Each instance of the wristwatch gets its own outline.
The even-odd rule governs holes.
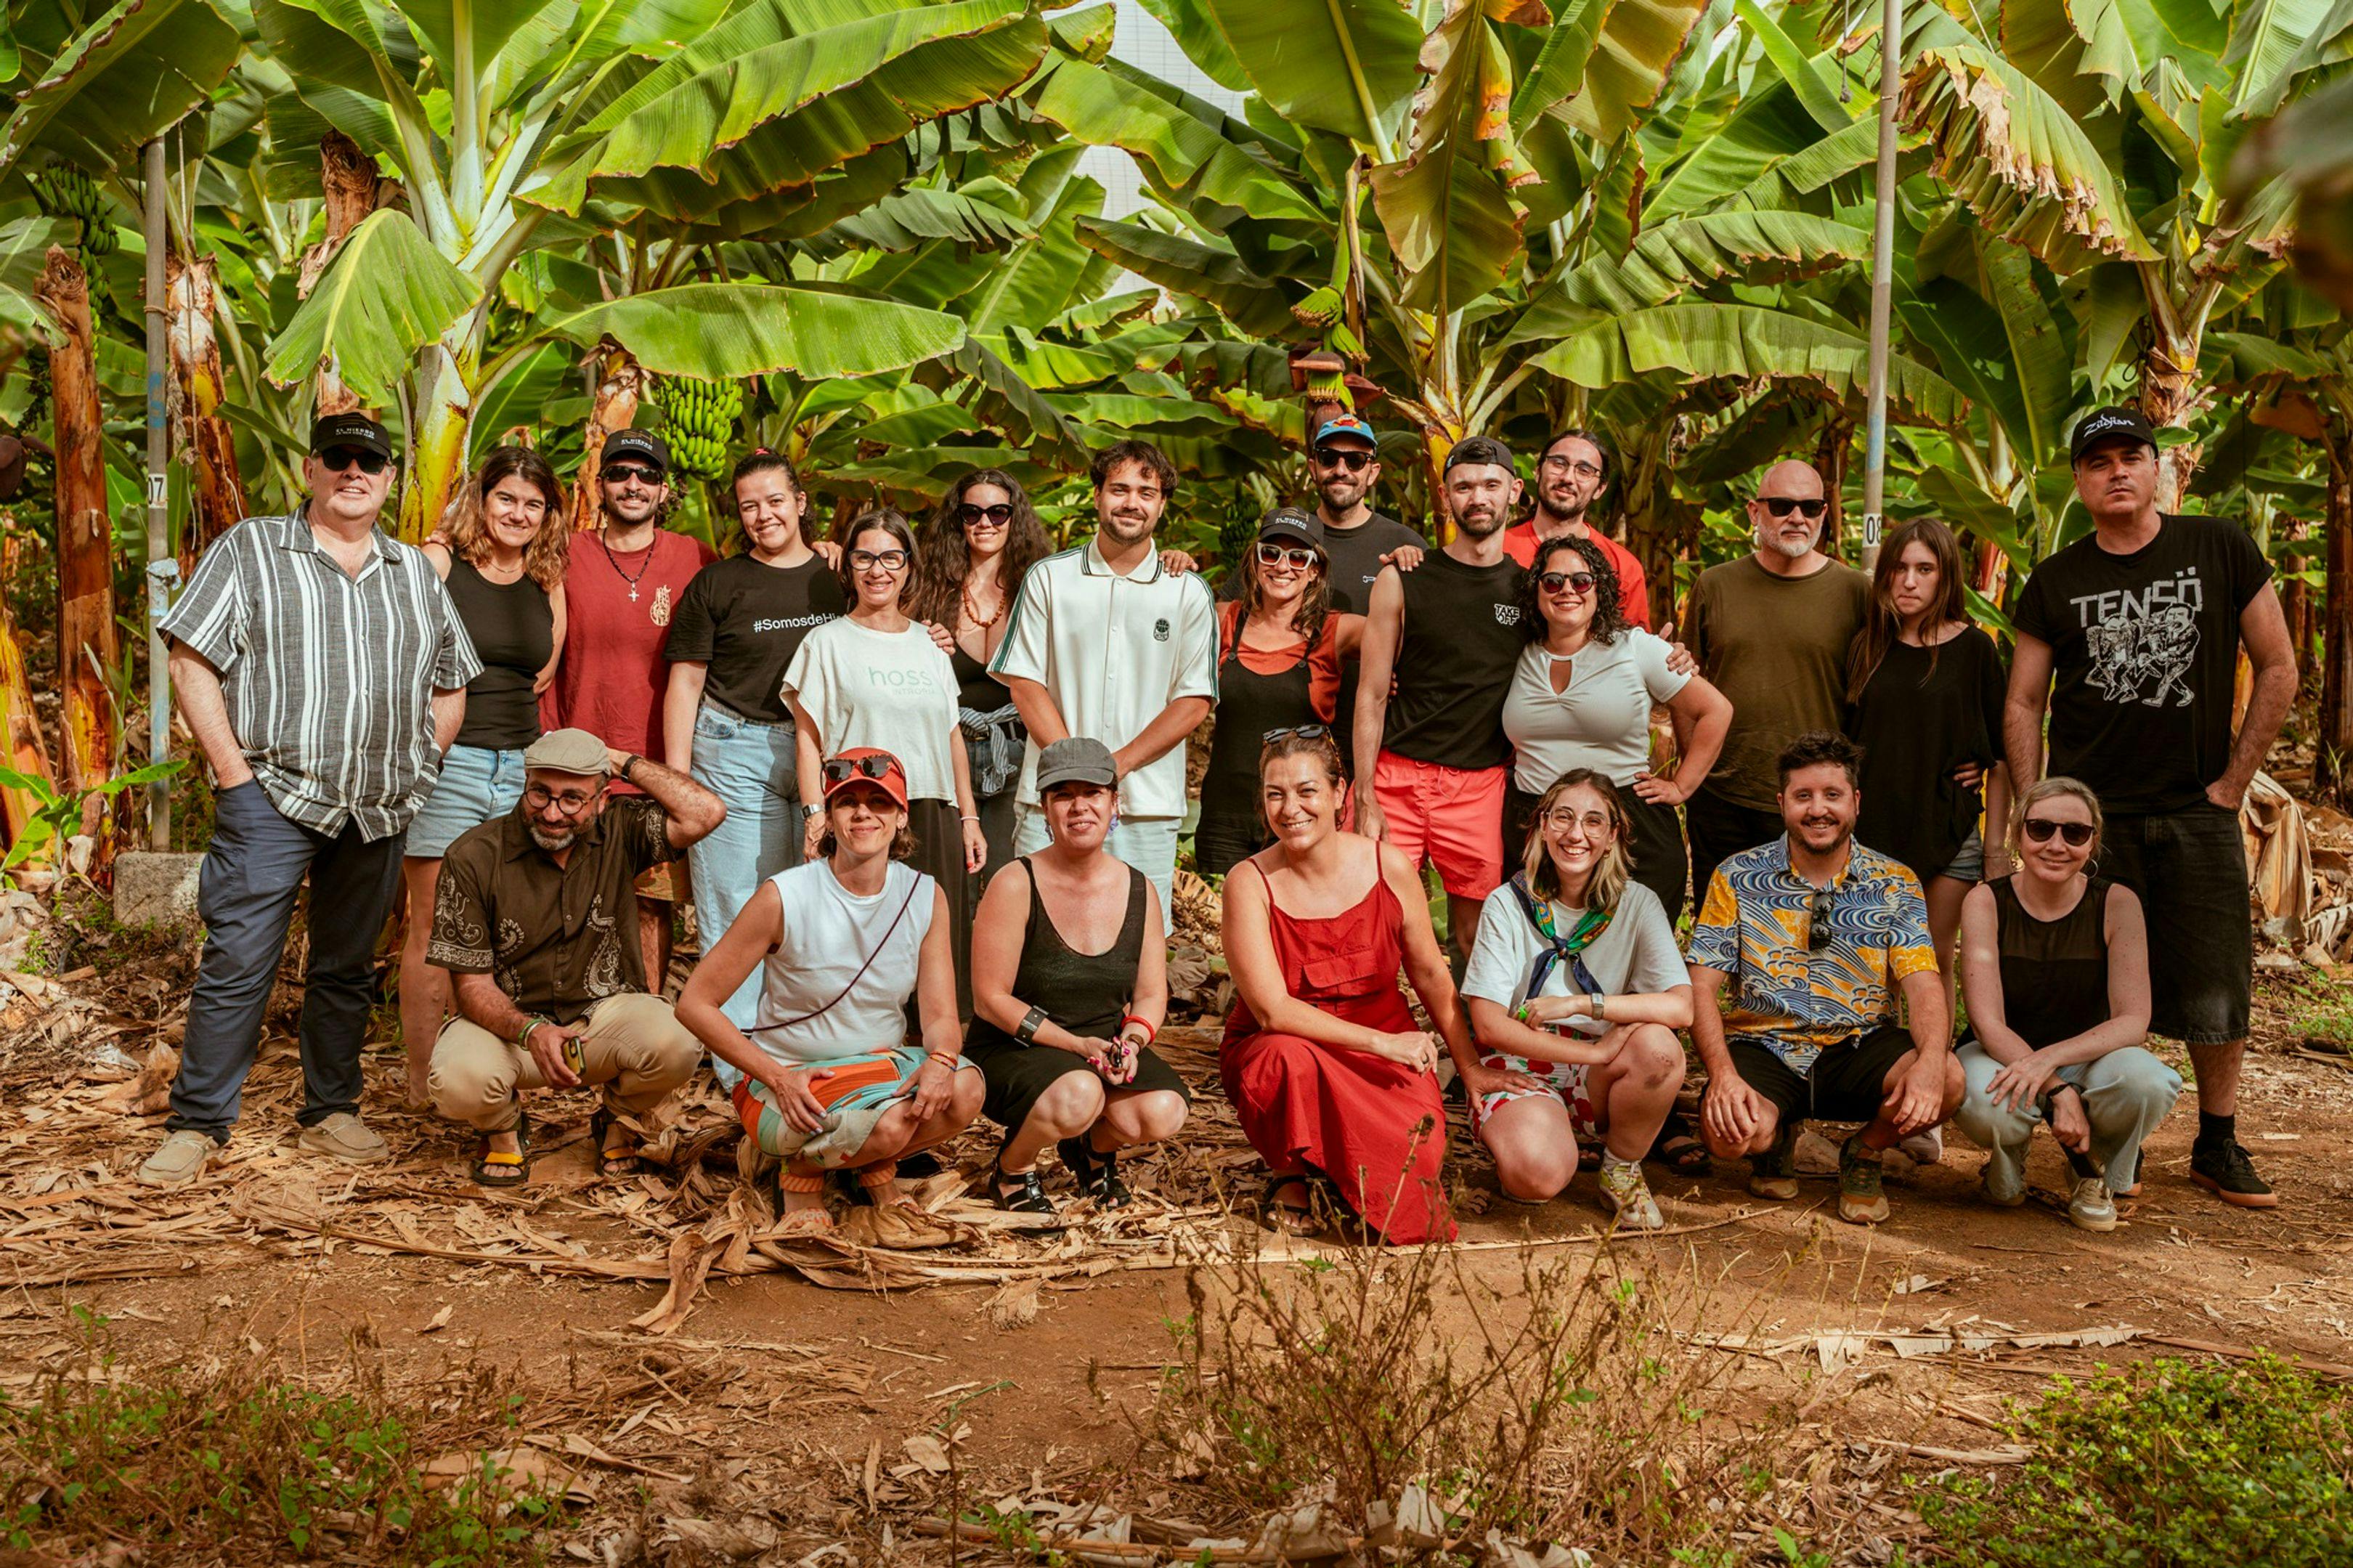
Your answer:
[[[625,756],[618,770],[618,775],[625,782],[632,783],[631,771],[637,761],[640,760],[638,754],[631,753]]]

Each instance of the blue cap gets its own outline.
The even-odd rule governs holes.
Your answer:
[[[1363,441],[1368,447],[1377,447],[1377,439],[1370,426],[1360,418],[1353,415],[1343,414],[1327,420],[1317,428],[1312,445],[1321,446],[1336,436],[1352,437]]]

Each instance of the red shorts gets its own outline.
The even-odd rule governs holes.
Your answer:
[[[1386,823],[1384,837],[1417,866],[1435,865],[1447,894],[1482,900],[1500,885],[1504,875],[1501,807],[1511,770],[1506,766],[1468,771],[1408,758],[1385,751],[1378,756],[1374,781],[1375,795]]]

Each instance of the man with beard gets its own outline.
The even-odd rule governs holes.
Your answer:
[[[1507,530],[1504,537],[1504,549],[1525,570],[1532,565],[1538,546],[1561,536],[1589,539],[1600,549],[1615,571],[1620,590],[1621,616],[1627,625],[1647,630],[1651,626],[1645,573],[1638,557],[1589,524],[1589,510],[1600,500],[1611,479],[1612,458],[1599,436],[1582,429],[1568,429],[1554,437],[1538,461],[1535,510],[1528,521]]]
[[[137,1173],[142,1184],[174,1187],[197,1179],[235,1123],[301,886],[311,889],[300,1042],[305,1089],[300,1146],[351,1164],[383,1162],[390,1152],[357,1114],[363,1089],[362,1054],[375,994],[374,949],[399,878],[407,826],[424,804],[464,717],[465,688],[482,668],[448,595],[424,553],[377,531],[393,477],[390,437],[373,417],[353,412],[316,419],[301,476],[311,499],[298,513],[249,519],[209,546],[163,625],[181,710],[215,773],[216,823],[197,895],[206,936],[188,1012],[167,1137]]]
[[[2146,914],[2154,1033],[2184,1042],[2194,1064],[2200,1117],[2189,1163],[2190,1178],[2232,1206],[2271,1208],[2279,1201],[2235,1138],[2235,1104],[2252,1006],[2253,936],[2240,807],[2295,696],[2296,679],[2286,622],[2263,552],[2242,527],[2226,520],[2160,513],[2156,503],[2158,459],[2153,429],[2136,408],[2106,406],[2085,415],[2070,436],[2075,487],[2094,530],[2038,564],[2020,597],[2004,731],[2013,789],[2022,792],[2042,776],[2045,707],[2052,773],[2079,779],[2098,795],[2106,822],[2100,838],[2100,873],[2138,893]],[[2232,731],[2236,661],[2242,646],[2254,673],[2245,717]]]
[[[543,700],[543,727],[582,729],[628,752],[662,760],[665,745],[661,710],[670,670],[665,650],[672,615],[694,575],[715,557],[702,542],[659,526],[670,499],[668,447],[649,432],[631,427],[606,437],[595,479],[601,517],[598,527],[574,535],[565,583],[567,619],[565,644],[554,681]],[[652,990],[659,994],[669,965],[672,906],[679,894],[677,872],[666,863],[651,869],[638,892],[634,919]],[[611,787],[617,796],[638,793],[625,781]]]
[[[1143,872],[1159,890],[1164,909],[1173,909],[1176,840],[1186,810],[1186,739],[1207,715],[1216,696],[1217,616],[1213,596],[1200,575],[1169,571],[1155,549],[1154,532],[1175,489],[1174,467],[1155,446],[1124,440],[1097,453],[1091,467],[1099,531],[1085,542],[1034,563],[1020,585],[990,672],[1007,686],[1029,734],[1018,795],[1015,854],[1037,854],[1050,843],[1035,781],[1039,752],[1070,735],[1088,736],[1111,747],[1119,780],[1118,813],[1106,846],[1116,858]]]
[[[1694,1008],[1693,1037],[1710,1080],[1701,1107],[1704,1140],[1717,1157],[1752,1160],[1751,1193],[1778,1202],[1797,1197],[1793,1152],[1803,1119],[1862,1122],[1841,1151],[1839,1215],[1849,1223],[1878,1223],[1889,1213],[1881,1181],[1881,1152],[1947,1121],[1963,1104],[1966,1077],[1950,1044],[1950,1018],[1917,879],[1906,866],[1853,842],[1860,749],[1835,731],[1799,735],[1776,759],[1783,836],[1728,858],[1710,879],[1687,953]],[[1908,1024],[1895,1023],[1899,989]]]
[[[702,1047],[649,984],[636,929],[636,882],[649,868],[667,864],[721,824],[726,810],[717,795],[690,778],[574,728],[546,733],[525,752],[526,790],[513,813],[465,833],[450,847],[440,872],[427,961],[451,973],[458,1016],[445,1026],[433,1049],[427,1085],[437,1112],[481,1134],[472,1174],[484,1186],[517,1186],[526,1178],[530,1124],[517,1100],[521,1090],[597,1085],[605,1089],[591,1128],[598,1170],[622,1173],[634,1165],[638,1120],[693,1071]],[[615,795],[615,781],[644,793]]]
[[[1416,866],[1435,865],[1448,897],[1451,942],[1467,963],[1483,900],[1501,883],[1504,868],[1502,815],[1511,751],[1501,726],[1502,709],[1525,639],[1519,625],[1522,569],[1504,552],[1502,537],[1523,492],[1512,455],[1499,440],[1472,436],[1454,445],[1444,465],[1444,498],[1456,530],[1454,538],[1409,573],[1390,565],[1376,580],[1368,607],[1354,722],[1356,777],[1373,785],[1357,795],[1357,830],[1397,846]]]
[[[1840,731],[1849,649],[1865,617],[1869,576],[1826,556],[1818,547],[1827,507],[1821,478],[1810,465],[1791,458],[1768,468],[1747,510],[1756,542],[1750,555],[1702,571],[1692,588],[1686,618],[1688,642],[1704,675],[1734,704],[1732,723],[1715,769],[1685,804],[1694,893],[1704,899],[1716,867],[1732,855],[1778,837],[1783,830],[1777,758],[1800,733]]]

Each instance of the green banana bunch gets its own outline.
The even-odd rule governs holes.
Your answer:
[[[1327,284],[1318,288],[1290,307],[1293,316],[1303,324],[1317,328],[1328,328],[1339,321],[1345,305],[1339,290]]]
[[[86,263],[111,254],[117,247],[117,237],[105,198],[95,182],[76,166],[59,160],[27,174],[37,205],[45,216],[74,218],[81,224],[80,249]]]
[[[674,460],[685,470],[705,479],[719,480],[727,472],[729,447],[744,405],[743,386],[735,380],[714,382],[685,377],[668,377],[659,384],[657,401]]]
[[[1219,538],[1219,559],[1225,563],[1229,575],[1242,571],[1258,532],[1261,518],[1253,512],[1237,510],[1227,516],[1220,525]]]

